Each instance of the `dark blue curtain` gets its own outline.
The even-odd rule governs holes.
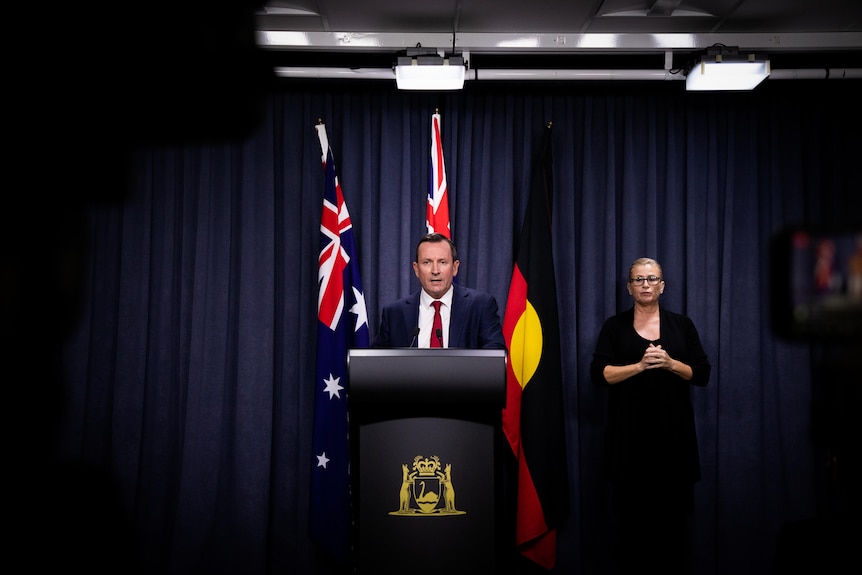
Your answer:
[[[316,327],[317,267],[323,176],[315,123],[324,120],[356,234],[373,335],[382,304],[418,288],[410,266],[416,240],[423,234],[429,167],[431,114],[440,109],[453,235],[462,261],[458,283],[491,292],[504,308],[533,165],[545,123],[553,122],[554,189],[553,238],[560,315],[571,509],[559,534],[556,573],[614,573],[610,555],[613,530],[606,488],[600,474],[606,395],[589,382],[588,366],[602,320],[631,304],[624,285],[629,263],[642,255],[661,261],[667,284],[662,305],[693,317],[714,369],[708,388],[692,390],[703,469],[690,528],[692,573],[763,575],[773,567],[782,526],[829,516],[834,487],[826,461],[831,438],[817,427],[824,388],[858,377],[852,369],[826,381],[817,374],[826,358],[845,358],[852,344],[784,339],[774,332],[769,316],[773,292],[788,286],[770,279],[770,242],[775,232],[788,225],[841,227],[862,221],[862,188],[859,183],[860,85],[847,80],[814,84],[768,82],[752,93],[686,94],[681,84],[472,85],[452,94],[399,93],[388,83],[328,83],[286,84],[268,95],[252,135],[237,141],[185,142],[141,148],[133,155],[128,190],[121,201],[88,203],[84,287],[63,352],[63,401],[58,437],[60,458],[101,470],[112,489],[145,574],[340,573],[309,544],[307,529]]]

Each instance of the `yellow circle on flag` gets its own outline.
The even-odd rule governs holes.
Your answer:
[[[525,311],[519,318],[514,328],[511,339],[509,360],[516,378],[523,389],[537,370],[541,358],[543,343],[541,320],[528,299]]]

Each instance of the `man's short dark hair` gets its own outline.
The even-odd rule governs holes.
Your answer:
[[[444,235],[436,232],[434,233],[428,233],[421,238],[417,244],[414,257],[414,261],[418,263],[418,250],[422,243],[430,242],[431,243],[448,242],[451,252],[452,260],[453,262],[458,260],[457,249],[453,241]]]

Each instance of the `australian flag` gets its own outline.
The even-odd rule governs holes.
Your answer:
[[[442,234],[448,238],[452,239],[448,203],[448,188],[442,144],[440,124],[441,118],[438,110],[432,115],[431,136],[431,167],[430,171],[431,177],[426,209],[426,225],[428,233],[436,232]]]
[[[352,223],[338,179],[324,124],[320,123],[316,127],[322,151],[322,161],[325,172],[325,185],[321,221],[321,247],[318,265],[318,329],[316,378],[314,382],[314,426],[312,444],[311,491],[309,514],[309,532],[311,539],[336,561],[345,562],[350,559],[352,522],[350,482],[350,449],[348,419],[347,349],[369,347],[369,330]]]

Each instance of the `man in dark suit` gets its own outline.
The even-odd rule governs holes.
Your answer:
[[[440,347],[479,349],[506,349],[496,300],[493,296],[473,289],[452,284],[460,264],[454,243],[443,234],[431,233],[422,237],[417,244],[413,269],[423,289],[383,307],[381,322],[372,346],[380,348],[395,347],[432,347],[432,338],[442,339]],[[442,326],[439,332],[433,328],[436,301],[441,302],[440,311]]]

